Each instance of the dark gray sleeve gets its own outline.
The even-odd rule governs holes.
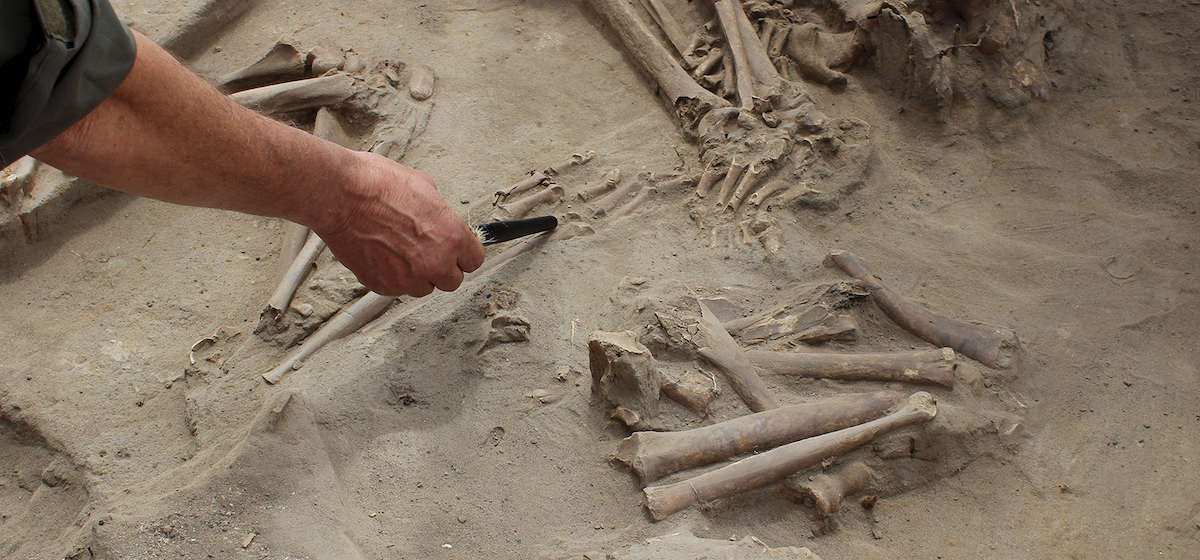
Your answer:
[[[107,0],[0,0],[0,168],[8,164],[51,140],[80,120],[101,103],[119,86],[133,66],[136,50],[132,33],[119,19]]]

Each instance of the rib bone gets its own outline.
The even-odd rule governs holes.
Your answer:
[[[828,458],[843,455],[868,443],[880,435],[906,426],[927,421],[936,415],[936,403],[931,394],[919,392],[910,396],[909,401],[901,410],[884,417],[856,426],[801,440],[745,459],[702,475],[673,484],[644,488],[645,503],[653,521],[657,522],[691,505],[734,495],[770,484]]]

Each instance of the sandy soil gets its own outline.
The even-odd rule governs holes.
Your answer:
[[[969,87],[944,111],[897,86],[887,54],[858,63],[843,90],[808,85],[822,111],[869,124],[870,150],[858,182],[809,185],[838,196],[820,208],[775,207],[783,248],[772,256],[733,227],[732,243],[696,225],[688,192],[659,193],[627,218],[592,220],[596,232],[523,255],[452,294],[399,303],[365,331],[335,342],[272,387],[259,378],[288,352],[251,332],[274,284],[283,224],[275,220],[115,196],[78,208],[53,236],[11,257],[0,273],[0,336],[8,350],[0,369],[0,552],[5,558],[572,558],[627,554],[648,539],[685,530],[717,540],[754,536],[770,547],[805,547],[824,558],[1194,558],[1200,530],[1200,432],[1197,275],[1200,141],[1200,15],[1194,2],[1037,4],[1060,16],[1045,44],[1044,97],[1007,109]],[[590,388],[588,333],[645,328],[645,310],[667,310],[691,320],[693,297],[725,296],[747,315],[783,306],[848,277],[824,259],[834,248],[854,251],[895,290],[945,315],[1013,329],[1022,341],[1019,364],[997,371],[964,359],[955,389],[931,388],[945,414],[856,452],[884,470],[903,461],[909,478],[881,478],[872,510],[850,499],[833,522],[820,522],[776,484],[651,523],[643,510],[638,479],[607,459],[628,432]],[[486,221],[494,191],[583,149],[596,159],[558,181],[570,194],[618,166],[627,174],[699,167],[697,149],[656,96],[654,87],[592,11],[578,2],[483,2],[430,0],[422,3],[262,2],[228,28],[191,65],[214,77],[255,61],[282,35],[308,46],[328,37],[370,59],[429,63],[439,75],[427,125],[402,161],[431,174],[447,198],[474,222]],[[840,350],[881,351],[931,347],[892,324],[868,298],[849,307],[861,330],[858,342],[832,344]],[[782,403],[814,402],[841,394],[907,386],[763,376]],[[300,297],[320,308],[359,294],[348,272],[326,255]],[[670,365],[716,374],[721,391],[707,420],[670,410],[691,427],[749,412],[713,366],[676,355]],[[517,315],[530,323],[528,341],[487,344],[492,317]],[[702,21],[691,2],[669,4],[692,28]],[[190,365],[192,344],[219,331],[221,336]],[[272,430],[272,407],[287,394],[292,400]],[[570,197],[543,212],[583,211]]]

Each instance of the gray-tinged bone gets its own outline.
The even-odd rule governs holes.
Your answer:
[[[675,48],[678,53],[683,55],[687,49],[688,40],[680,25],[661,0],[641,0],[644,6]]]
[[[747,351],[746,356],[755,365],[778,374],[805,377],[860,381],[899,382],[942,386],[952,389],[957,366],[955,352],[950,348],[878,353],[839,353]]]
[[[698,80],[702,77],[711,73],[718,68],[724,56],[725,51],[720,48],[712,48],[709,52],[697,65],[692,72],[692,77]]]
[[[216,85],[227,91],[236,92],[267,85],[298,80],[305,76],[305,55],[299,52],[293,44],[286,42],[277,42],[262,59],[246,67],[222,76],[216,80]]]
[[[700,354],[715,365],[724,373],[736,391],[752,411],[756,412],[779,407],[779,402],[770,392],[759,376],[754,366],[745,356],[742,350],[704,303],[700,303],[702,314],[699,326],[700,330],[705,336],[707,345],[699,350]]]
[[[800,488],[800,494],[805,502],[811,502],[814,509],[815,516],[820,519],[830,517],[839,509],[842,501],[845,497],[852,496],[862,491],[870,482],[873,476],[871,469],[861,461],[856,461],[844,466],[837,474],[817,474],[812,481],[802,484]]]
[[[870,422],[798,441],[741,460],[732,464],[674,484],[644,488],[645,503],[653,521],[657,522],[694,504],[731,496],[776,482],[792,474],[829,458],[844,455],[870,442],[880,435],[907,426],[928,421],[936,415],[936,401],[930,393],[920,392],[911,395],[907,404],[898,411]]]

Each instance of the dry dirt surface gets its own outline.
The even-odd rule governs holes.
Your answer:
[[[279,330],[254,332],[276,281],[283,222],[114,195],[79,205],[39,241],[4,255],[0,287],[0,557],[17,559],[266,558],[827,558],[1196,558],[1200,534],[1200,304],[1196,294],[1200,269],[1200,5],[1193,0],[1076,3],[1064,0],[881,2],[747,2],[753,27],[771,18],[788,23],[797,46],[773,59],[804,115],[773,123],[755,106],[722,124],[717,144],[705,145],[706,124],[688,120],[612,27],[604,6],[629,7],[661,45],[669,44],[640,2],[426,0],[421,2],[227,2],[240,10],[188,39],[187,64],[213,78],[255,62],[281,38],[308,49],[323,42],[354,51],[365,61],[356,98],[334,107],[361,150],[398,137],[392,157],[431,174],[446,198],[474,224],[505,216],[494,193],[575,153],[595,152],[593,159],[554,178],[565,196],[530,213],[574,217],[574,237],[549,242],[490,270],[453,293],[399,301],[376,322],[325,347],[273,385],[262,380],[318,322],[364,291],[328,253],[320,257]],[[719,301],[724,322],[762,315],[753,327],[729,330],[746,349],[863,352],[918,351],[937,347],[897,326],[859,284],[826,257],[834,250],[851,251],[894,291],[943,316],[1010,329],[1020,341],[1007,367],[990,367],[959,353],[953,387],[803,378],[758,370],[769,394],[784,406],[877,390],[932,393],[939,414],[772,484],[695,505],[653,523],[643,504],[641,480],[610,456],[633,429],[682,430],[751,413],[724,373],[701,355],[698,297]],[[587,342],[597,332],[631,332],[666,378],[708,379],[716,389],[704,417],[663,397],[631,412],[597,390]],[[680,180],[768,150],[774,155],[755,160],[789,188],[756,205],[724,210]],[[824,520],[796,493],[800,487],[855,460],[872,468],[873,482]],[[625,178],[657,173],[657,187],[635,208],[576,197],[618,167]],[[793,327],[817,304],[854,328],[803,341]],[[717,16],[709,0],[663,0],[687,35]],[[405,83],[419,63],[437,71],[434,95],[412,100]],[[166,2],[116,2],[128,22],[145,26]],[[724,463],[673,474],[657,484],[680,482]],[[312,111],[282,116],[298,127],[312,127]]]

